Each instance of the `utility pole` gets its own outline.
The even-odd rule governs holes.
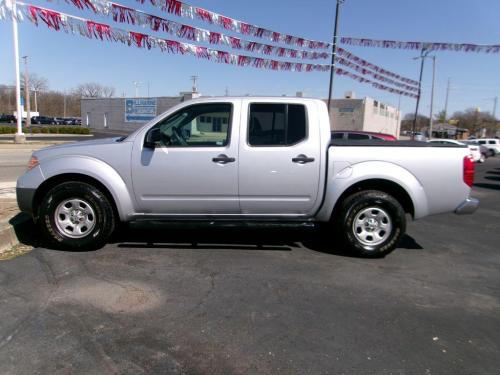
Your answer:
[[[431,57],[433,62],[432,83],[431,94],[430,111],[430,115],[429,134],[429,138],[432,139],[433,121],[433,110],[434,98],[435,78],[436,55],[432,56]]]
[[[492,100],[493,102],[493,108],[490,114],[495,120],[496,118],[496,111],[498,99],[499,98],[495,96],[495,97],[486,98],[482,99],[486,101]]]
[[[34,98],[35,108],[35,112],[39,113],[38,112],[37,99],[37,91],[39,91],[35,89],[33,90],[34,92]]]
[[[446,95],[445,102],[444,115],[444,119],[446,123],[447,117],[448,101],[449,97],[450,85],[450,78],[448,78],[447,84]]]
[[[63,91],[63,117],[65,118],[67,114],[67,106],[66,91]]]
[[[192,77],[191,75],[192,85],[192,92],[195,93],[197,92],[197,86],[196,84],[199,77],[195,75],[193,75]]]
[[[329,89],[327,106],[328,108],[328,113],[330,113],[330,108],[333,89],[333,85],[335,70],[335,64],[337,44],[337,35],[339,16],[340,8],[340,4],[344,3],[345,0],[336,0],[336,6],[334,26],[334,31],[332,47],[332,54],[330,72]]]
[[[421,96],[421,87],[423,72],[424,66],[424,62],[425,58],[429,52],[424,48],[423,48],[419,57],[413,58],[416,59],[421,59],[420,71],[419,78],[418,91],[418,95],[416,103],[415,114],[413,123],[412,128],[412,140],[414,140],[415,136],[417,118],[418,114],[418,110]]]
[[[138,96],[138,87],[140,86],[141,82],[137,81],[133,81],[133,85],[135,86],[135,98],[139,97]]]
[[[25,100],[26,110],[26,126],[28,129],[31,125],[30,103],[30,92],[29,83],[28,62],[28,56],[23,56],[24,64],[25,64],[24,81]]]
[[[229,89],[227,85],[225,88],[225,96],[229,96]]]
[[[401,121],[400,114],[401,96],[403,95],[399,94],[398,99],[397,116],[398,121],[397,130],[398,128],[397,138],[399,139],[400,134],[401,130]]]

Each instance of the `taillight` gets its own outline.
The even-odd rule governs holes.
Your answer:
[[[474,163],[471,157],[469,156],[465,156],[463,160],[463,179],[464,183],[471,187],[472,187],[474,180]]]

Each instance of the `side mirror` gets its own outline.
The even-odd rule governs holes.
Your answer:
[[[153,128],[147,132],[144,142],[144,147],[154,149],[161,139],[161,135],[160,130],[159,128]]]

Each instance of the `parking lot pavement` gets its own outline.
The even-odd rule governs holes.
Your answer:
[[[500,366],[500,160],[498,156],[477,167],[478,176],[473,195],[481,199],[481,208],[472,216],[441,215],[409,223],[408,234],[399,248],[383,259],[374,260],[351,258],[340,249],[331,249],[316,231],[155,227],[152,223],[127,229],[101,250],[89,252],[67,252],[38,248],[26,255],[0,263],[0,374],[93,374],[112,373],[135,374],[308,374],[496,374]]]

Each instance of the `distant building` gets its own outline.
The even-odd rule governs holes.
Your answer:
[[[344,99],[333,99],[331,102],[330,117],[332,130],[343,130],[362,131],[377,132],[389,134],[399,137],[400,129],[400,120],[401,114],[397,109],[374,99],[367,97],[360,99],[356,99],[354,92],[346,92]]]
[[[463,139],[468,139],[469,135],[470,135],[468,130],[464,128],[459,128],[454,125],[446,123],[434,123],[432,129],[432,137],[435,138]],[[429,135],[429,127],[425,127],[421,129],[425,134]]]
[[[159,97],[149,98],[145,97],[137,98],[83,98],[81,101],[81,107],[82,125],[97,130],[111,130],[127,132],[131,132],[137,129],[158,115],[166,111],[176,105],[184,101],[201,96],[196,92],[181,92],[179,96],[171,97]]]

